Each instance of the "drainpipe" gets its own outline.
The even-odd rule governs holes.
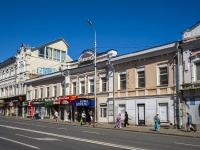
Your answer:
[[[176,96],[177,106],[176,106],[178,110],[177,114],[175,115],[179,118],[177,118],[178,126],[179,130],[181,128],[181,124],[180,111],[180,51],[179,44],[180,46],[180,41],[178,41],[176,45],[177,53],[177,62],[176,66],[177,64],[176,71]]]

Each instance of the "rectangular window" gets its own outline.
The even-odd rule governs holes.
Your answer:
[[[160,75],[159,73],[160,79],[160,85],[167,85],[168,83],[168,74],[167,67],[160,67],[159,70]]]
[[[60,50],[54,49],[54,55],[53,53],[54,57],[55,62],[56,61],[60,61]]]
[[[106,107],[102,107],[100,108],[101,112],[100,117],[102,118],[106,118],[107,116],[107,108]]]
[[[46,58],[52,60],[52,48],[47,47],[46,50]]]
[[[62,95],[65,95],[65,85],[62,85]]]
[[[76,82],[73,82],[72,85],[72,93],[75,94],[76,94]]]
[[[200,81],[200,63],[196,63],[196,78],[197,76],[196,80],[199,81]]]
[[[140,88],[141,87],[145,87],[145,72],[143,71],[139,71],[137,72],[138,74],[138,87]]]
[[[122,90],[126,89],[126,74],[120,74],[120,90]]]
[[[82,81],[80,82],[81,86],[80,92],[82,92],[79,94],[85,94],[85,83],[86,82]]]
[[[66,59],[66,53],[67,52],[63,51],[61,53],[61,62],[64,62]]]
[[[40,98],[43,98],[43,88],[40,88]]]
[[[57,86],[54,86],[53,88],[54,92],[53,90],[53,96],[56,97],[57,97]]]
[[[90,80],[89,79],[90,89],[90,93],[94,93],[94,79]]]
[[[101,78],[101,92],[106,92],[106,78],[104,77],[105,78]]]
[[[48,86],[46,89],[46,97],[48,97],[49,99],[50,95],[50,88]]]
[[[39,49],[39,57],[40,57],[44,58],[44,47],[43,47]]]
[[[34,98],[37,99],[37,89],[35,89],[34,92]]]

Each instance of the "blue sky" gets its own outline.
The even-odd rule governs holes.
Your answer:
[[[90,19],[96,29],[97,37],[97,51],[98,53],[106,51],[113,48],[117,50],[119,55],[147,48],[182,39],[181,33],[195,24],[200,21],[200,1],[198,0],[0,0],[0,47],[2,54],[0,60],[1,62],[15,55],[22,43],[35,47],[62,37],[65,39],[70,46],[68,53],[73,60],[78,59],[83,50],[94,47],[94,31],[90,25],[85,20]]]

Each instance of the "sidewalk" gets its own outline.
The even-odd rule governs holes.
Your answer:
[[[113,124],[103,123],[97,123],[95,126],[95,128],[103,128],[107,129],[118,130],[134,132],[141,132],[146,133],[159,134],[172,135],[176,136],[191,137],[200,138],[200,131],[192,132],[188,132],[184,130],[172,129],[166,129],[161,127],[160,131],[154,131],[153,126],[139,126],[131,125],[130,127],[114,128],[114,126]],[[50,123],[52,123],[66,125],[80,126],[80,123],[78,122],[73,122],[69,123],[69,122],[60,121],[56,122],[55,120],[49,119],[37,119],[39,120],[34,120],[36,121]],[[13,117],[15,119],[19,119],[28,120],[32,121],[31,118]],[[82,125],[82,127],[93,127],[93,126],[86,124],[88,125]],[[10,117],[5,117],[8,118],[12,118]],[[2,117],[1,115],[0,117]]]

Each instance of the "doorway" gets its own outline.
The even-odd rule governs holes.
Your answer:
[[[160,121],[163,122],[168,122],[168,104],[166,103],[161,103],[160,102],[159,107]]]
[[[145,125],[145,104],[138,104],[138,125]]]
[[[119,113],[121,113],[121,120],[124,120],[125,112],[126,109],[124,104],[120,105],[119,106]]]

